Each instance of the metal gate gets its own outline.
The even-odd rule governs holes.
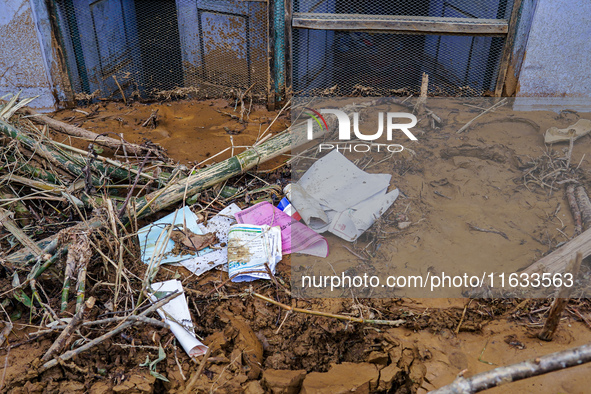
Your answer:
[[[293,90],[295,94],[312,95],[405,95],[419,93],[423,73],[429,74],[430,94],[463,96],[500,95],[506,70],[506,59],[510,50],[511,32],[516,22],[516,14],[513,10],[519,8],[520,0],[397,0],[293,0],[292,32]]]
[[[268,34],[268,5],[264,0],[53,0],[53,10],[75,98],[127,98],[214,97],[229,96],[248,89],[256,96],[266,97],[269,81],[269,60],[267,56]]]

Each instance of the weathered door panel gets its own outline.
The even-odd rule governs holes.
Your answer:
[[[267,87],[268,66],[267,53],[267,3],[259,1],[229,0],[177,0],[177,6],[185,86],[192,86],[202,84],[229,87],[247,88],[255,84],[254,92]]]
[[[88,89],[92,92],[100,90],[103,96],[110,96],[119,90],[116,81],[129,93],[134,89],[140,89],[138,82],[141,78],[141,58],[139,49],[134,2],[127,0],[73,0],[75,21],[79,36],[79,43],[86,75]]]

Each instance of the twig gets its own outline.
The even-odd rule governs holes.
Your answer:
[[[493,111],[498,108],[505,104],[508,98],[504,98],[475,117],[467,123],[461,128],[457,131],[458,134],[463,132],[468,129],[471,124],[476,120],[487,113]]]
[[[378,320],[358,318],[350,316],[340,315],[318,311],[303,309],[289,306],[280,302],[274,300],[268,297],[262,295],[255,292],[250,292],[251,295],[255,297],[280,307],[285,310],[290,311],[308,314],[318,316],[327,317],[353,322],[367,324],[388,325],[397,327],[405,323],[406,321],[401,319],[397,320]]]
[[[209,346],[198,368],[194,374],[192,374],[192,375],[183,392],[183,393],[188,394],[192,393],[194,392],[193,388],[197,382],[204,369],[207,362],[210,354],[211,353],[211,349]]]
[[[59,364],[59,361],[66,361],[79,354],[99,344],[140,321],[136,320],[125,319],[120,325],[111,331],[87,343],[76,349],[71,350],[52,360],[47,362],[40,367],[38,371],[39,374]],[[167,303],[181,294],[181,292],[172,292],[156,302],[138,316],[145,316],[155,311]]]
[[[575,259],[570,262],[565,272],[572,274],[572,278],[573,286],[568,287],[563,284],[556,297],[553,301],[543,328],[538,337],[543,340],[547,341],[551,341],[554,334],[559,324],[563,311],[568,303],[573,289],[574,284],[580,268],[582,260],[582,252],[577,252]]]
[[[72,339],[72,335],[81,321],[83,317],[84,311],[84,304],[77,312],[73,317],[69,324],[65,328],[54,342],[43,356],[41,359],[41,361],[45,362],[51,359],[53,355],[60,352],[67,344]]]
[[[551,354],[519,363],[501,367],[475,375],[467,379],[459,376],[453,383],[431,392],[431,394],[472,394],[508,383],[580,365],[591,362],[591,345],[587,344],[579,347]]]
[[[126,105],[127,105],[127,101],[123,90],[117,79],[115,75],[113,75],[113,78],[122,96],[123,100],[125,104]]]
[[[507,240],[509,240],[508,236],[503,232],[493,229],[487,230],[476,226],[470,223],[467,223],[472,230],[477,231],[483,232],[496,234],[501,236]]]

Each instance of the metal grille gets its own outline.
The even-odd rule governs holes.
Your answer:
[[[513,7],[513,0],[399,0],[395,1],[379,0],[295,0],[293,7],[294,15],[300,19],[293,29],[293,89],[296,94],[309,95],[406,95],[419,93],[423,73],[429,74],[429,93],[435,95],[474,96],[494,94],[507,32],[507,26]],[[445,30],[446,22],[460,30]],[[441,30],[422,30],[436,27]]]
[[[509,19],[513,5],[513,0],[490,1],[458,0],[388,0],[378,1],[356,0],[294,0],[294,12],[319,13],[350,14],[381,15],[394,15],[440,17],[478,18],[487,19]]]
[[[56,19],[74,96],[78,99],[107,98],[111,99],[132,98],[215,97],[234,95],[251,87],[250,91],[254,96],[266,97],[269,69],[267,56],[268,14],[267,3],[259,1],[227,0],[53,0],[53,13]]]
[[[495,87],[499,63],[505,39],[501,37],[442,35],[393,34],[340,31],[325,31],[302,29],[293,29],[293,84],[295,93],[305,95],[327,95],[348,96],[352,95],[381,96],[415,94],[419,92],[423,73],[429,74],[429,93],[434,95],[477,96],[491,94]]]

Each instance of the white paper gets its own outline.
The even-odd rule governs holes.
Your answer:
[[[276,264],[282,259],[282,250],[281,231],[279,226],[271,227],[267,225],[262,226],[241,224],[231,226],[228,236],[228,273],[234,282],[252,281],[258,279],[271,279],[266,272],[265,262],[267,263],[272,273],[274,273]],[[249,271],[260,271],[255,273]]]
[[[196,234],[203,234],[197,222],[197,217],[187,206],[174,212],[151,224],[144,227],[138,231],[138,236],[141,252],[141,260],[146,264],[150,264],[154,254],[161,250],[163,246],[162,243],[164,240],[170,224],[175,225],[182,229],[185,223],[187,228]],[[161,264],[170,264],[179,262],[194,257],[190,255],[173,255],[169,254],[173,249],[175,244],[174,241],[169,239],[162,252],[164,256],[161,261]],[[196,253],[202,255],[212,251],[208,247]],[[156,259],[160,256],[154,256]]]
[[[180,264],[196,275],[199,275],[216,267],[221,266],[225,269],[225,264],[227,261],[227,247],[221,247],[221,243],[228,244],[228,232],[232,224],[236,223],[234,215],[242,210],[235,204],[231,204],[225,208],[208,221],[206,228],[199,223],[199,227],[203,233],[211,232],[216,234],[219,242],[211,248],[207,248],[210,252],[190,257],[189,259],[181,261]]]
[[[169,281],[154,283],[151,286],[153,292],[150,296],[151,300],[155,302],[169,293],[176,291],[184,293],[171,300],[166,304],[157,310],[162,319],[169,325],[171,330],[183,348],[190,357],[196,357],[205,354],[208,348],[196,338],[194,331],[194,327],[182,286],[182,283],[178,280],[169,280]]]
[[[391,178],[390,174],[370,174],[363,171],[358,168],[337,150],[333,151],[314,163],[291,190],[292,197],[291,202],[300,214],[307,225],[319,233],[328,231],[348,241],[354,241],[370,227],[395,201],[399,193],[397,189],[387,193]]]

